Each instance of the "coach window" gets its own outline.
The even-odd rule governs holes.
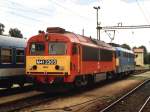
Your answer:
[[[124,51],[123,53],[123,57],[126,57],[126,53]]]
[[[19,64],[24,63],[24,50],[22,49],[16,49],[16,63]]]
[[[66,54],[66,43],[62,42],[50,42],[49,45],[49,54],[54,55],[62,55]]]
[[[33,55],[43,55],[45,50],[45,46],[44,43],[32,43],[30,47],[30,54]]]
[[[121,52],[119,50],[118,52],[118,57],[122,56],[121,55]]]
[[[1,63],[5,63],[3,64],[7,63],[5,64],[9,63],[12,63],[12,49],[6,48],[2,48],[1,51]]]

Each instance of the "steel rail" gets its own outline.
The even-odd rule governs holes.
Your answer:
[[[56,95],[49,97],[49,95],[45,93],[42,93],[37,95],[26,97],[28,98],[24,98],[17,100],[8,102],[0,104],[0,110],[1,112],[12,111],[18,111],[25,108],[37,105],[50,101],[52,101],[58,98],[58,96],[54,96]]]
[[[150,95],[147,99],[138,112],[142,112],[144,108],[150,99]]]
[[[128,96],[134,92],[139,88],[150,81],[150,79],[146,80],[133,89],[126,94],[124,95],[120,98],[114,102],[112,103],[111,104],[100,111],[98,112],[104,112],[111,108],[112,107],[116,104],[120,102],[120,101]]]
[[[21,88],[19,87],[15,87],[8,89],[1,89],[0,92],[0,99],[2,97],[14,95],[23,93],[28,92],[34,90],[33,86],[32,85],[28,85]]]

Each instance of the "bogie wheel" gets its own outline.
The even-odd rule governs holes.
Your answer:
[[[113,79],[113,75],[111,73],[107,73],[106,80],[110,80]]]
[[[75,79],[74,83],[75,87],[79,87],[86,86],[88,83],[88,78],[85,76],[79,76]]]
[[[18,84],[20,87],[21,88],[25,87],[24,86],[24,83],[23,82]]]

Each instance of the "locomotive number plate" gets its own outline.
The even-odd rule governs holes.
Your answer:
[[[36,64],[42,64],[49,65],[53,65],[57,64],[57,60],[55,59],[50,59],[48,60],[36,60]]]

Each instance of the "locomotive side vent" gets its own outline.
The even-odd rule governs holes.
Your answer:
[[[46,32],[51,33],[65,33],[66,32],[65,29],[58,27],[48,27],[46,31]]]

